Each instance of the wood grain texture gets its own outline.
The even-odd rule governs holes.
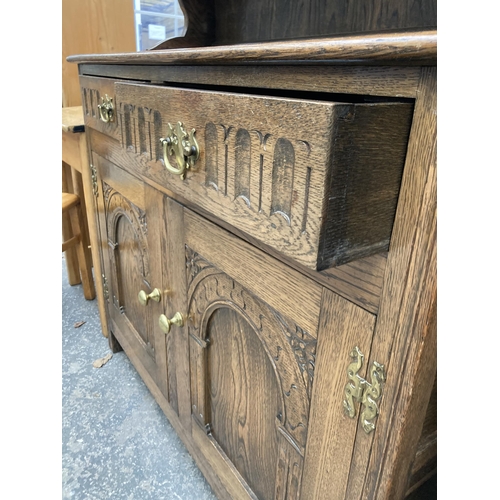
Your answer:
[[[186,446],[189,452],[217,495],[222,500],[233,500],[236,498],[247,498],[255,500],[254,496],[247,497],[241,496],[241,490],[235,489],[234,484],[228,485],[224,483],[215,471],[219,471],[220,467],[214,466],[211,461],[207,461],[206,457],[203,453],[203,448],[197,443],[196,438],[180,420],[177,414],[169,403],[168,399],[160,388],[158,380],[151,375],[151,371],[148,363],[144,364],[144,359],[137,350],[133,337],[120,329],[117,324],[110,320],[109,322],[110,328],[109,337],[113,352],[123,349],[142,379],[181,439]]]
[[[82,106],[75,106],[69,107],[62,108],[62,132],[78,133],[84,131],[84,121],[83,110]]]
[[[130,173],[95,153],[94,156],[97,157],[97,162],[99,170],[99,175],[100,179],[115,190],[119,192],[128,200],[138,207],[143,210],[146,205],[145,192],[145,185],[136,177],[130,174]]]
[[[123,331],[129,331],[132,338],[135,338],[137,351],[143,351],[144,357],[151,356],[147,363],[152,371],[155,370],[153,359],[155,347],[149,310],[143,311],[137,297],[140,290],[145,288],[148,294],[151,290],[151,278],[149,262],[149,253],[144,223],[147,222],[145,211],[128,200],[119,192],[103,182],[104,188],[107,236],[106,242],[108,246],[108,257],[110,264],[110,314]]]
[[[159,243],[160,221],[163,215],[162,204],[162,194],[142,184],[139,180],[93,153],[92,157],[99,172],[100,187],[98,201],[100,244],[103,256],[104,269],[108,283],[107,311],[111,322],[110,329],[117,328],[127,337],[127,341],[136,356],[147,370],[167,399],[169,398],[169,389],[167,365],[167,348],[165,337],[158,326],[158,318],[162,312],[162,304],[151,300],[145,308],[138,302],[138,294],[140,290],[150,293],[155,287],[162,288],[161,247]],[[122,345],[123,338],[117,339]]]
[[[231,234],[216,226],[209,223],[186,210],[185,217],[185,231],[186,245],[205,257],[218,268],[235,279],[245,283],[247,289],[263,300],[276,310],[281,311],[302,327],[313,334],[317,329],[321,298],[321,287],[307,278],[295,271],[287,269],[284,265],[248,244],[239,240]],[[294,302],[302,304],[300,310],[288,300],[289,296],[294,296]],[[232,249],[232,258],[227,260],[227,251],[228,247]]]
[[[371,256],[337,267],[330,268],[315,274],[315,278],[326,287],[336,292],[372,313],[376,313],[378,310],[379,299],[383,281],[387,257],[386,252]]]
[[[400,64],[405,60],[401,51],[389,63],[379,38],[367,51],[356,52],[360,45],[350,44],[339,60],[342,65],[357,52],[362,59],[349,66],[327,66],[328,57],[312,66],[321,43],[330,56],[352,37],[339,37],[333,40],[306,41],[293,56],[285,51],[294,44],[255,45],[202,49],[159,52],[153,54],[163,66],[132,66],[133,58],[123,57],[116,66],[105,66],[102,74],[109,81],[127,77],[146,82],[167,82],[170,68],[173,82],[209,85],[245,86],[257,89],[302,89],[315,92],[339,92],[386,96],[403,95],[416,98],[408,149],[390,251],[318,273],[284,256],[278,263],[279,252],[222,219],[213,207],[201,207],[197,197],[190,198],[150,173],[160,158],[158,149],[148,147],[148,137],[138,124],[147,122],[144,114],[129,112],[129,131],[124,140],[88,127],[89,139],[103,173],[109,160],[146,187],[146,219],[155,229],[148,233],[150,261],[162,266],[158,272],[165,288],[173,282],[178,292],[157,308],[157,312],[189,311],[189,326],[172,333],[164,355],[168,374],[158,378],[150,368],[143,350],[129,347],[136,341],[129,332],[116,334],[137,361],[142,374],[167,414],[172,416],[199,465],[221,499],[274,498],[284,500],[292,498],[399,499],[435,469],[436,434],[432,430],[432,404],[428,405],[435,373],[436,297],[435,69],[428,67],[364,66],[369,49],[374,51],[372,64]],[[387,376],[374,433],[368,435],[352,420],[343,415],[342,399],[347,377],[348,351],[359,342],[367,367],[374,360],[385,364]],[[264,198],[252,198],[252,135],[246,126],[234,130],[235,177],[228,183],[218,161],[207,162],[206,182],[232,189],[242,204],[263,202]],[[271,180],[267,205],[276,217],[290,211],[286,190],[273,191],[273,181],[289,186],[291,167],[297,164],[297,152],[284,140],[275,143],[268,176]],[[303,415],[307,434],[300,425],[285,436],[286,424],[275,419],[277,448],[263,446],[274,438],[269,420],[275,399],[280,403],[282,378],[288,377],[290,398],[295,394],[291,379],[300,380],[301,395],[293,406],[285,406],[285,415]],[[434,52],[425,64],[435,65],[435,34],[434,41],[413,53],[410,45],[418,39],[410,33],[409,54]],[[151,144],[162,136],[159,118],[153,114],[149,121]],[[227,142],[209,146],[211,159],[225,157]],[[214,120],[204,131],[208,137],[218,137],[220,130]],[[313,342],[315,361],[313,373],[301,367],[307,366]],[[203,411],[188,423],[192,401]],[[183,102],[193,112],[205,103],[188,99]],[[167,384],[169,398],[175,393],[176,405],[167,403],[161,383]],[[189,276],[193,268],[200,284],[195,294]],[[110,328],[125,332],[128,326],[117,318]],[[296,88],[291,64],[278,65],[286,61],[297,63],[297,84]],[[380,11],[365,12],[373,19],[388,14]],[[330,5],[316,6],[328,18]],[[253,398],[253,380],[263,393]],[[262,455],[265,465],[252,462],[254,455]],[[219,419],[211,435],[212,413]],[[229,58],[218,65],[216,61],[224,52]],[[261,87],[258,78],[259,65],[264,70]],[[233,67],[222,67],[233,60],[243,64]],[[286,342],[274,345],[279,332]],[[89,71],[99,73],[99,64],[92,64]],[[215,226],[189,209],[221,225]],[[241,60],[246,49],[253,59]],[[209,52],[218,56],[203,63]],[[180,63],[167,66],[180,55]],[[189,67],[189,57],[199,58]],[[309,59],[304,48],[313,49]],[[407,65],[417,62],[409,56]],[[163,193],[178,201],[164,199]],[[274,459],[278,465],[270,472]]]
[[[354,346],[358,346],[368,359],[375,321],[375,317],[329,291],[324,290],[320,324],[318,335],[317,374],[313,391],[310,420],[311,430],[308,440],[301,499],[328,500],[354,498],[345,495],[353,445],[356,437],[357,419],[350,419],[345,415],[342,403],[345,396],[344,390],[348,381],[347,368],[350,362],[350,353]],[[363,369],[361,376],[365,375],[366,365]]]
[[[63,113],[62,151],[63,171],[72,178],[68,185],[69,189],[80,197],[82,209],[82,235],[84,242],[85,265],[89,269],[95,268],[92,279],[97,289],[97,293],[90,293],[89,298],[97,294],[98,307],[102,321],[102,331],[107,335],[107,331],[102,293],[102,275],[100,268],[99,256],[94,254],[94,245],[97,249],[96,232],[94,226],[94,201],[92,196],[93,190],[91,182],[89,184],[89,165],[85,132],[76,132],[82,128],[83,118],[80,108],[65,108],[69,113]],[[70,283],[72,282],[72,265],[71,254],[67,251],[67,264]],[[65,228],[63,219],[63,230]]]
[[[81,283],[81,279],[79,271],[78,260],[76,249],[77,248],[71,247],[67,249],[65,256],[68,275],[68,281],[71,286],[73,286]],[[62,192],[73,192],[73,183],[70,165],[63,160],[62,165]],[[62,236],[63,240],[68,240],[73,237],[73,232],[69,215],[62,213]]]
[[[118,140],[121,138],[121,131],[116,117],[117,103],[116,101],[114,81],[104,78],[80,77],[80,82],[82,98],[82,106],[84,117],[85,126],[92,127]],[[101,120],[98,107],[106,95],[113,99],[114,111],[115,116],[113,121],[105,122]]]
[[[150,329],[154,351],[154,360],[156,367],[154,378],[159,389],[168,399],[173,409],[178,412],[178,388],[174,392],[171,378],[177,379],[176,362],[177,353],[171,340],[167,338],[159,325],[159,317],[165,309],[165,303],[168,298],[163,292],[160,302],[150,301],[146,307],[142,306],[139,314],[144,315],[146,308],[149,316]],[[164,283],[163,268],[164,264],[162,251],[164,247],[161,242],[164,234],[164,224],[163,195],[159,192],[144,184],[144,193],[146,204],[147,243],[149,251],[150,280],[146,283],[143,282],[143,288],[148,294],[154,288],[164,289]],[[138,294],[136,290],[134,300],[138,302]]]
[[[71,208],[79,204],[80,202],[79,198],[77,195],[70,193],[62,192],[62,211],[63,213],[67,213]]]
[[[192,377],[192,386],[198,388],[197,396],[193,400],[193,413],[204,427],[210,423],[210,413],[208,399],[211,394],[208,390],[210,376],[209,355],[196,353],[209,353],[213,343],[207,334],[214,314],[221,308],[229,308],[239,314],[238,318],[252,326],[253,332],[259,339],[278,380],[282,395],[281,406],[271,416],[271,420],[279,426],[279,430],[295,447],[301,455],[306,442],[308,423],[308,411],[315,371],[316,333],[307,330],[280,312],[270,307],[250,293],[246,286],[248,279],[240,283],[221,271],[187,245],[186,250],[187,267],[186,271],[189,283],[189,317],[191,322],[190,333],[193,357],[199,360],[197,376]],[[231,330],[236,335],[239,328]]]
[[[216,491],[221,500],[260,500],[252,491],[231,462],[224,459],[222,450],[216,440],[207,435],[194,421],[192,427],[192,438],[198,452],[202,457],[201,461],[209,471],[217,471],[213,475],[219,481],[220,487]]]
[[[329,267],[339,265],[387,250],[391,233],[406,151],[408,135],[411,123],[411,107],[409,106],[403,111],[402,105],[377,107],[377,112],[370,107],[356,106],[352,109],[353,119],[348,115],[340,120],[333,140],[332,163],[328,188],[328,203],[323,208],[323,227],[319,245],[317,269],[321,270]]]
[[[72,192],[76,194],[80,199],[81,211],[81,220],[80,227],[85,263],[84,267],[89,270],[90,275],[88,279],[92,292],[85,295],[90,299],[95,299],[94,283],[94,279],[92,275],[93,259],[91,251],[91,247],[89,231],[88,213],[86,191],[84,187],[83,179],[81,171],[87,165],[87,153],[86,149],[85,138],[78,134],[76,137],[78,141],[78,145],[76,151],[79,156],[78,163],[73,163],[74,167],[71,168],[72,182]]]
[[[163,196],[162,212],[160,220],[160,235],[162,247],[162,262],[163,284],[165,292],[164,307],[163,312],[168,318],[172,318],[177,311],[187,316],[187,290],[185,269],[184,240],[184,230],[183,207],[172,199]],[[170,383],[171,389],[176,395],[176,404],[175,408],[180,420],[186,429],[190,429],[191,423],[191,408],[189,362],[189,345],[186,325],[182,327],[173,327],[167,338],[169,362],[171,377]]]
[[[160,87],[117,84],[116,91],[120,105],[119,112],[120,120],[131,125],[124,126],[123,147],[132,154],[140,154],[144,175],[165,185],[185,198],[218,215],[238,228],[289,254],[306,265],[314,266],[317,259],[315,251],[319,244],[321,206],[307,206],[307,200],[322,200],[325,196],[325,172],[329,149],[329,140],[337,110],[333,103],[280,99],[224,93],[217,93]],[[167,172],[162,162],[155,159],[163,154],[156,136],[168,133],[167,122],[174,123],[181,120],[189,130],[195,128],[200,151],[200,159],[184,180]],[[246,134],[247,165],[245,180],[239,155],[242,133]],[[279,149],[280,141],[288,141],[288,150],[295,149],[294,159],[289,157],[289,165]],[[141,128],[147,131],[151,139],[146,141],[146,152],[137,141]],[[280,197],[288,199],[288,213],[278,206]],[[140,127],[139,109],[151,110]],[[152,122],[154,115],[153,110],[161,115],[160,130]],[[272,175],[278,169],[282,175]],[[216,171],[209,170],[212,163]],[[294,207],[290,206],[293,195]],[[308,166],[313,170],[309,175]]]
[[[86,209],[91,252],[97,300],[102,332],[105,338],[109,336],[108,316],[106,292],[107,294],[107,283],[104,270],[104,266],[99,224],[99,211],[97,199],[99,195],[99,181],[96,185],[97,189],[95,191],[94,181],[93,177],[94,173],[91,169],[91,153],[89,149],[89,144],[85,133],[79,133],[81,161],[82,172],[81,172]],[[120,349],[119,344],[113,346],[113,339],[109,339],[110,347]],[[96,171],[95,176],[99,175]]]
[[[99,263],[93,263],[92,247],[89,251],[90,245],[95,243],[93,235],[89,233],[89,222],[93,212],[86,207],[93,207],[93,201],[88,197],[89,192],[83,174],[88,167],[87,145],[84,132],[76,132],[82,127],[83,121],[81,114],[81,108],[66,108],[67,114],[63,109],[62,124],[62,190],[79,196],[82,209],[82,223],[81,228],[84,245],[85,267],[91,270],[94,265],[96,271],[95,276],[91,281],[94,288],[94,280],[99,291],[100,285],[100,276],[97,271]],[[66,253],[66,261],[69,283],[73,285],[81,282],[79,265],[74,248],[67,248]],[[62,222],[63,238],[67,239],[71,237],[72,233],[67,214],[63,214]],[[102,312],[102,302],[97,292],[100,312]],[[93,296],[94,292],[85,294],[89,297]]]
[[[377,255],[323,271],[319,273],[300,265],[292,259],[288,259],[268,245],[264,245],[261,241],[250,237],[245,231],[241,231],[226,223],[211,212],[202,209],[196,204],[187,200],[164,186],[142,175],[140,165],[133,157],[123,150],[117,141],[112,141],[93,129],[89,129],[87,133],[92,145],[93,150],[102,157],[121,165],[124,169],[137,175],[146,183],[177,201],[207,219],[212,221],[263,251],[282,261],[302,274],[336,292],[342,296],[371,312],[376,313],[378,309],[379,297],[383,281],[386,258],[386,254]]]
[[[115,344],[123,349],[147,387],[174,428],[177,434],[185,445],[191,455],[220,500],[233,500],[236,498],[247,498],[234,494],[230,494],[219,477],[214,471],[219,469],[208,462],[202,452],[202,448],[197,444],[196,439],[191,434],[187,432],[174,411],[169,404],[167,399],[158,387],[158,385],[136,355],[130,343],[128,336],[123,334],[116,325],[112,325],[112,330],[109,337],[113,339]],[[253,496],[250,500],[256,500]],[[233,493],[234,490],[229,490]]]
[[[87,300],[91,300],[95,298],[95,287],[92,272],[90,252],[88,245],[88,235],[85,231],[83,212],[83,208],[81,202],[81,198],[76,194],[62,192],[62,214],[68,214],[70,219],[72,232],[70,239],[63,238],[62,247],[63,252],[72,247],[76,248],[79,274],[81,279],[84,296]]]
[[[368,103],[346,104],[334,102],[201,91],[117,83],[118,119],[122,132],[122,145],[127,152],[136,155],[142,174],[165,185],[177,193],[306,266],[315,270],[343,264],[387,249],[399,186],[412,107],[405,103]],[[168,133],[167,123],[182,121],[189,130],[195,129],[201,155],[184,180],[166,171],[161,160],[163,154],[158,139]]]
[[[213,313],[206,333],[211,343],[208,353],[208,375],[210,382],[210,421],[212,425],[212,435],[258,497],[264,499],[274,499],[275,481],[275,465],[277,461],[278,448],[275,424],[275,417],[279,412],[280,407],[279,388],[270,363],[259,339],[248,323],[232,309],[220,308]]]
[[[319,39],[297,40],[263,43],[254,43],[213,47],[204,47],[133,53],[109,54],[105,55],[90,54],[67,57],[68,62],[75,63],[130,64],[247,64],[285,63],[292,60],[301,63],[332,63],[356,65],[420,65],[424,64],[435,65],[437,56],[437,34],[435,30],[423,31],[368,34]]]
[[[315,372],[316,332],[305,329],[303,319],[296,323],[282,312],[295,305],[294,294],[281,295],[281,309],[273,309],[250,291],[254,289],[251,277],[239,274],[238,282],[220,268],[228,268],[224,261],[237,260],[235,242],[225,240],[226,255],[219,256],[217,268],[210,259],[204,257],[199,244],[196,251],[187,245],[186,250],[190,328],[189,332],[191,351],[191,389],[193,418],[197,425],[215,441],[229,470],[236,469],[234,480],[238,482],[240,475],[258,498],[297,499],[299,493],[302,475],[303,459],[309,426],[309,407]],[[210,245],[212,235],[206,230],[199,234]],[[291,276],[284,275],[283,284],[289,283]],[[189,241],[188,230],[185,241]]]
[[[67,168],[69,168],[66,175],[74,176],[73,170],[76,170],[76,172],[81,173],[82,169],[82,152],[80,148],[80,135],[85,133],[62,132],[62,161],[67,164]],[[85,148],[85,137],[82,144]],[[74,185],[69,188],[74,190]]]
[[[417,67],[384,66],[380,67],[323,66],[320,71],[315,66],[300,66],[280,65],[279,67],[258,65],[246,66],[211,66],[207,65],[187,66],[178,65],[158,66],[150,66],[80,64],[80,71],[82,75],[107,77],[117,79],[131,79],[149,82],[183,83],[217,86],[231,86],[243,88],[284,89],[318,92],[349,93],[379,96],[415,97],[421,69]]]
[[[78,78],[78,68],[67,62],[66,58],[71,55],[85,53],[112,53],[128,51],[135,51],[135,32],[133,12],[133,3],[119,0],[102,0],[98,2],[91,0],[63,0],[62,5],[62,103],[63,107],[79,106],[82,104]]]
[[[300,38],[316,36],[328,36],[346,33],[356,33],[386,30],[401,30],[437,26],[436,0],[401,1],[397,0],[376,0],[352,3],[347,0],[324,1],[316,0],[254,0],[250,1],[232,0],[214,0],[215,22],[215,41],[217,45]]]
[[[417,100],[407,159],[388,260],[379,313],[370,358],[385,364],[387,377],[376,430],[371,443],[362,442],[360,429],[354,452],[347,496],[358,498],[402,498],[407,488],[412,464],[421,432],[436,372],[436,72],[431,68],[423,68],[419,96]]]

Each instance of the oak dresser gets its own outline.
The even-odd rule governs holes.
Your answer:
[[[68,60],[78,63],[90,164],[84,169],[95,274],[103,330],[114,352],[123,348],[220,499],[402,499],[436,471],[436,30],[368,32],[304,38],[275,32],[266,42],[246,38],[235,44],[230,33],[206,43],[215,17],[205,13],[206,23],[193,21],[185,36],[143,53],[73,56]],[[183,2],[187,16],[196,19],[189,2]]]

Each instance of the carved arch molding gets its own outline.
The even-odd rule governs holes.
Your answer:
[[[314,374],[316,351],[316,339],[310,334],[250,293],[237,282],[214,266],[186,245],[186,266],[188,289],[189,338],[191,355],[191,392],[192,414],[198,424],[209,434],[211,430],[209,403],[207,353],[211,339],[207,337],[208,322],[216,310],[224,307],[232,309],[241,315],[252,328],[262,345],[272,367],[280,391],[281,408],[275,420],[278,449],[278,462],[276,466],[276,498],[283,498],[283,492],[287,490],[287,498],[296,498],[299,493],[307,438],[310,403]]]
[[[145,211],[135,205],[113,188],[103,181],[104,204],[110,261],[111,261],[113,294],[111,298],[114,306],[123,313],[124,311],[123,302],[121,298],[120,279],[117,272],[120,268],[119,238],[118,234],[119,228],[119,224],[125,221],[130,226],[134,236],[134,240],[137,245],[138,252],[132,254],[136,261],[135,267],[139,270],[143,281],[150,289],[150,274],[149,257],[147,239],[147,221]]]

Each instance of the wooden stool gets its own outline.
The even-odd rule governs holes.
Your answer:
[[[89,245],[85,233],[82,229],[84,227],[81,203],[79,196],[71,193],[62,192],[62,214],[69,213],[72,229],[73,236],[62,243],[62,250],[64,253],[67,249],[75,247],[77,252],[78,261],[83,289],[84,293],[84,297],[88,300],[94,299],[96,295],[92,271],[91,257]]]
[[[79,196],[82,208],[82,215],[85,223],[82,230],[90,242],[90,235],[87,217],[86,204],[87,198],[86,194],[87,189],[84,185],[83,177],[89,168],[83,110],[82,106],[62,108],[62,192],[73,193]],[[69,248],[65,255],[69,285],[76,285],[81,283],[80,272],[76,248]],[[63,240],[72,238],[71,223],[68,214],[64,214],[62,228]],[[95,285],[98,286],[98,274],[95,278]],[[99,271],[94,268],[94,272]]]

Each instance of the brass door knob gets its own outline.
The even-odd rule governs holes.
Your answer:
[[[161,292],[159,289],[155,288],[150,294],[146,294],[146,292],[142,290],[139,292],[138,297],[139,301],[143,306],[147,306],[148,303],[150,299],[156,301],[156,302],[160,302],[161,298]]]
[[[183,326],[184,324],[184,319],[181,313],[177,312],[172,319],[168,319],[163,313],[159,318],[159,325],[161,329],[165,334],[169,333],[172,325]]]

